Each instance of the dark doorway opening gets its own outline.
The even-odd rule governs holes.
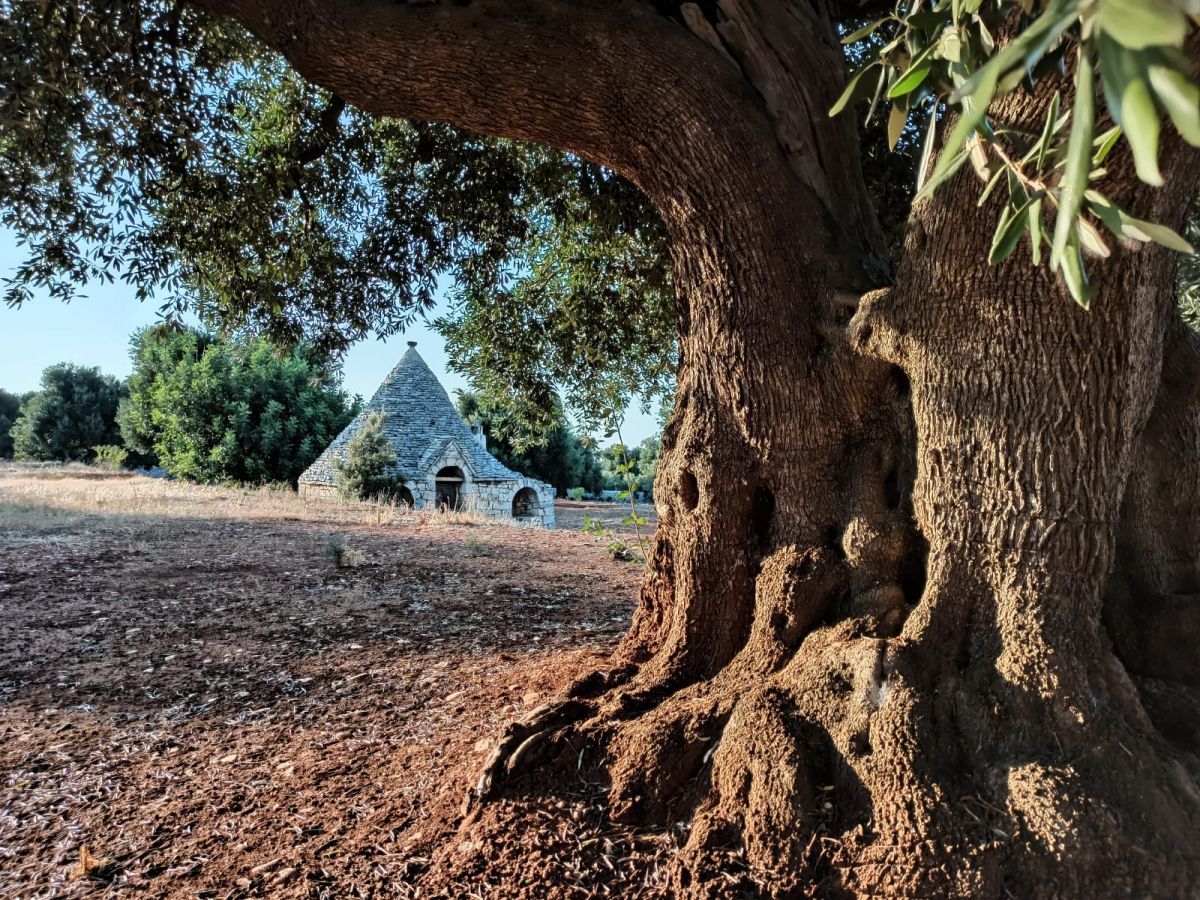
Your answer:
[[[462,500],[462,487],[465,481],[465,476],[460,468],[451,466],[438,471],[435,477],[436,491],[436,504],[439,509],[459,510]]]

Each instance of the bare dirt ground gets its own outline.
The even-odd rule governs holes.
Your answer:
[[[114,896],[181,897],[634,896],[655,890],[653,857],[667,851],[667,836],[630,835],[605,825],[594,790],[533,800],[521,819],[543,824],[505,835],[509,864],[491,871],[456,834],[461,801],[503,724],[599,664],[628,625],[642,566],[612,561],[594,539],[567,528],[554,532],[473,522],[461,517],[302,501],[282,492],[193,487],[78,468],[36,470],[0,467],[0,897]],[[525,868],[525,849],[538,844],[544,852],[537,868]]]
[[[556,504],[556,520],[558,528],[564,530],[579,530],[584,527],[586,518],[601,522],[606,526],[623,534],[631,533],[634,529],[624,523],[631,511],[627,502],[585,502],[561,501]],[[637,503],[637,514],[646,519],[648,524],[640,529],[647,536],[652,536],[656,525],[656,516],[652,503]]]

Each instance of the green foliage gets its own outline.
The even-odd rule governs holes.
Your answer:
[[[488,451],[509,468],[554,485],[559,496],[566,495],[569,485],[581,485],[591,493],[604,489],[600,465],[593,450],[578,436],[566,419],[561,406],[554,407],[554,418],[549,428],[537,430],[530,428],[504,400],[490,401],[471,391],[459,391],[457,397],[458,411],[465,421],[481,424],[488,439]]]
[[[610,527],[600,520],[585,515],[581,531],[605,542],[605,551],[614,559],[619,561],[630,562],[638,560],[633,548]]]
[[[0,388],[0,458],[11,458],[13,454],[13,444],[10,431],[19,414],[20,406],[30,395],[18,395]]]
[[[310,348],[302,346],[284,354],[263,340],[237,339],[221,340],[201,331],[152,328],[137,332],[130,343],[134,372],[129,381],[130,394],[119,415],[122,434],[131,450],[156,454],[160,464],[173,476],[201,482],[231,481],[249,483],[294,482],[349,421],[354,412],[329,365]]]
[[[649,403],[670,390],[675,362],[674,300],[661,222],[645,199],[629,182],[567,153],[430,126],[373,118],[308,83],[237,27],[170,0],[0,0],[0,223],[15,232],[28,253],[7,283],[6,300],[23,304],[37,287],[67,299],[90,280],[126,277],[143,296],[161,287],[169,316],[190,305],[225,331],[249,330],[292,345],[304,341],[333,356],[372,331],[392,334],[429,310],[438,282],[455,284],[453,306],[436,324],[449,343],[454,364],[485,397],[498,398],[529,434],[556,427],[560,398],[591,430],[639,394]],[[1179,244],[1170,233],[1112,207],[1095,177],[1115,142],[1128,134],[1139,172],[1155,181],[1160,109],[1193,142],[1200,140],[1196,90],[1179,49],[1195,0],[932,0],[909,4],[847,37],[849,55],[863,47],[865,66],[838,107],[863,103],[880,126],[864,145],[867,179],[890,235],[898,235],[909,198],[902,179],[913,169],[928,191],[967,162],[1006,197],[991,256],[1004,259],[1030,234],[1033,259],[1048,255],[1082,303],[1088,299],[1083,253],[1106,253],[1105,230],[1125,238]],[[1038,134],[1000,128],[986,118],[987,101],[1065,66],[1078,39],[1103,88],[1103,110],[1063,103]],[[960,107],[961,115],[934,167],[943,100]],[[1015,39],[999,45],[1002,21],[1019,7],[1024,17]],[[1122,130],[1093,134],[1106,109]]]
[[[884,95],[893,105],[892,121],[903,125],[911,110],[931,101],[957,105],[960,116],[943,140],[937,162],[931,166],[939,116],[928,117],[928,132],[917,178],[921,196],[933,192],[968,162],[984,184],[980,204],[1000,185],[1007,194],[994,237],[989,261],[998,262],[1011,254],[1027,233],[1034,265],[1041,264],[1043,243],[1049,247],[1050,266],[1060,272],[1073,297],[1086,308],[1091,298],[1084,255],[1106,258],[1111,252],[1101,226],[1117,239],[1155,242],[1188,253],[1191,246],[1166,226],[1140,221],[1114,205],[1101,191],[1105,159],[1123,137],[1128,142],[1139,178],[1150,185],[1163,184],[1157,161],[1161,118],[1165,112],[1186,141],[1200,147],[1200,91],[1183,48],[1196,7],[1193,0],[938,0],[926,9],[923,3],[898,3],[893,13],[845,37],[847,43],[873,38],[871,59],[857,72],[830,114],[836,114],[875,87],[875,104]],[[987,114],[990,102],[1022,86],[1031,88],[1038,79],[1060,73],[1073,57],[1075,74],[1070,103],[1056,92],[1040,132],[1027,132],[991,121]],[[1115,126],[1097,134],[1096,77],[1103,86],[1104,108]],[[1010,17],[1020,12],[1021,26],[1006,42],[996,41]]]
[[[120,434],[116,422],[118,405],[127,391],[115,377],[103,375],[98,368],[63,363],[49,367],[42,373],[39,391],[31,395],[21,404],[19,416],[11,429],[14,455],[19,458],[49,461],[86,461],[95,445],[120,443]]]
[[[637,475],[642,490],[652,494],[658,465],[661,446],[661,437],[656,435],[648,437],[642,441],[638,448],[637,465]]]
[[[639,448],[629,452],[622,441],[605,449],[605,458],[613,462],[615,475],[624,485],[618,494],[618,500],[627,502],[630,510],[622,523],[633,528],[642,561],[649,563],[650,538],[641,531],[649,522],[640,512],[637,501],[640,485],[637,477]],[[605,539],[609,542],[606,549],[616,558],[630,560],[635,558],[629,545],[601,523],[586,516],[583,531]],[[657,458],[658,440],[652,438],[643,442],[643,446],[653,447]],[[619,428],[616,435],[620,438]]]
[[[8,303],[24,303],[36,287],[67,299],[89,281],[125,277],[143,296],[161,287],[164,311],[173,317],[190,305],[223,331],[249,330],[288,345],[304,341],[335,355],[369,333],[394,334],[430,308],[440,277],[451,276],[458,288],[454,310],[439,324],[449,338],[457,367],[490,391],[502,386],[528,424],[552,422],[555,386],[589,418],[623,407],[632,393],[652,393],[669,384],[674,365],[674,304],[660,220],[635,186],[596,165],[555,150],[366,115],[300,78],[283,59],[234,26],[171,0],[0,0],[0,223],[16,232],[28,254],[6,286]],[[526,326],[509,328],[518,315]]]
[[[661,226],[643,196],[633,186],[610,173],[572,161],[566,170],[553,156],[527,149],[530,165],[522,179],[537,189],[524,203],[530,224],[512,277],[467,280],[454,294],[450,312],[433,323],[446,340],[452,368],[468,377],[479,394],[494,398],[529,432],[556,428],[560,396],[590,431],[622,412],[635,395],[646,403],[672,392],[676,367],[674,301]]]
[[[600,452],[601,468],[605,490],[644,492],[651,493],[657,469],[660,446],[660,437],[651,435],[636,447],[628,447],[619,441],[606,447]]]
[[[115,445],[97,445],[92,448],[94,462],[101,467],[116,470],[123,468],[129,456],[127,448]]]
[[[600,453],[600,463],[603,480],[603,489],[609,491],[619,491],[625,488],[625,479],[617,470],[628,456],[636,464],[639,452],[639,448],[626,448],[623,444],[615,443],[603,448]]]
[[[400,496],[406,477],[396,466],[397,455],[384,431],[387,415],[382,410],[368,414],[358,430],[346,445],[346,459],[334,461],[338,492],[344,499],[389,502]]]
[[[587,492],[584,487],[575,487],[567,490],[567,498],[572,501],[578,502],[583,500]]]
[[[9,302],[26,301],[33,286],[67,300],[88,280],[108,280],[122,269],[142,296],[145,285],[173,282],[172,266],[165,265],[161,242],[146,230],[154,222],[154,209],[185,171],[187,158],[226,154],[228,102],[209,88],[254,50],[246,37],[185,6],[166,2],[43,3],[38,0],[0,1],[0,149],[4,174],[0,181],[0,221],[27,243],[28,255],[6,288]]]

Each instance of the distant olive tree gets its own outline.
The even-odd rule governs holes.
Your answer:
[[[339,494],[346,500],[376,500],[386,502],[401,497],[406,477],[396,465],[396,453],[383,430],[387,416],[384,411],[368,413],[362,426],[348,442],[346,459],[334,461],[335,476]]]
[[[652,435],[642,440],[638,448],[638,479],[641,490],[652,493],[657,473],[657,469],[661,450],[661,435]]]
[[[128,391],[115,377],[102,374],[98,368],[63,363],[49,367],[42,373],[40,390],[26,398],[20,407],[19,416],[11,429],[12,450],[17,458],[50,461],[86,461],[92,458],[94,445],[120,444],[120,434],[116,422],[117,407]]]
[[[13,454],[13,446],[11,434],[11,429],[19,415],[20,406],[31,394],[19,395],[0,388],[0,458],[11,458]]]

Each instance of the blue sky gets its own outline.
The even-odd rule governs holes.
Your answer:
[[[131,373],[127,341],[134,330],[159,318],[154,301],[138,303],[129,287],[120,282],[109,285],[89,284],[84,296],[65,304],[41,295],[17,310],[0,304],[0,387],[16,393],[36,389],[42,369],[59,361],[99,367],[106,373],[124,377]],[[407,332],[384,339],[368,338],[352,348],[344,360],[344,384],[347,391],[368,397],[407,348],[406,341],[417,340],[419,352],[453,397],[455,389],[468,386],[463,378],[448,370],[443,340],[422,322]],[[654,415],[644,415],[635,403],[628,411],[622,431],[626,440],[635,444],[658,430]],[[0,278],[12,274],[22,254],[12,233],[0,228]]]

